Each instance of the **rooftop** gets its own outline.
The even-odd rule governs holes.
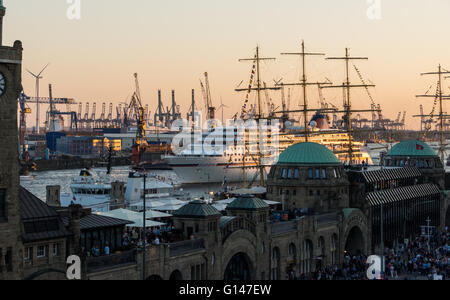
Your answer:
[[[268,208],[269,206],[264,200],[257,198],[256,198],[251,195],[244,195],[238,198],[237,198],[227,206],[227,209],[236,209],[253,210],[265,208]]]
[[[308,165],[315,164],[322,165],[333,164],[331,165],[342,164],[335,155],[334,153],[324,146],[316,143],[307,142],[305,143],[300,143],[293,145],[289,147],[284,151],[280,154],[278,162],[280,164],[303,164]]]
[[[387,154],[387,156],[419,156],[424,157],[437,156],[436,152],[426,143],[421,141],[415,140],[406,140],[408,141],[403,141],[393,146],[391,150]]]
[[[183,206],[179,209],[173,213],[173,216],[178,217],[201,217],[199,218],[214,216],[221,216],[221,214],[216,208],[211,205],[205,203],[204,201],[197,200],[189,203]]]

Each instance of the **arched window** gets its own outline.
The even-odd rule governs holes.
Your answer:
[[[306,275],[312,272],[313,252],[313,245],[311,241],[309,240],[305,240],[302,244],[300,255],[300,272]]]
[[[272,267],[271,274],[272,280],[280,280],[281,271],[280,260],[280,252],[278,247],[275,247],[272,252]]]

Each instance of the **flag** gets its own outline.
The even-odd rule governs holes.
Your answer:
[[[416,144],[416,150],[424,150],[424,147],[422,145]]]

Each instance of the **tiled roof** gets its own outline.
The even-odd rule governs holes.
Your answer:
[[[397,168],[378,170],[369,171],[365,171],[361,172],[364,179],[367,183],[372,183],[384,180],[405,179],[421,177],[422,175],[419,169],[412,167],[407,167],[405,168]]]
[[[64,227],[61,219],[55,209],[49,206],[24,188],[20,186],[19,196],[21,208],[21,221],[23,225],[23,229],[22,238],[25,243],[33,242],[37,241],[54,239],[66,237],[70,235],[70,232]]]
[[[173,213],[173,216],[182,217],[207,217],[211,216],[222,215],[221,214],[216,208],[211,205],[207,204],[202,201],[193,201],[185,205]]]
[[[52,208],[24,188],[20,186],[20,192],[19,196],[20,198],[21,212],[21,216],[22,220],[39,219],[43,218],[58,217],[58,214],[55,209]]]
[[[382,190],[371,192],[366,195],[366,201],[368,201],[370,205],[374,206],[382,203],[386,204],[398,201],[414,199],[422,197],[424,198],[440,194],[441,192],[438,186],[434,184],[420,184],[418,185],[408,186],[391,189]]]
[[[235,200],[227,206],[227,209],[236,209],[253,210],[265,208],[268,208],[269,206],[267,203],[262,200],[258,198],[256,198],[250,195],[243,195]]]
[[[113,227],[123,226],[134,223],[129,221],[95,214],[91,214],[84,217],[80,220],[80,229],[83,230],[95,229]],[[63,221],[66,227],[67,226],[69,225],[69,221],[67,217],[63,217]]]

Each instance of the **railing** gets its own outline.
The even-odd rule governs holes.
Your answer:
[[[290,221],[288,222],[276,222],[271,224],[271,233],[275,235],[289,232],[296,231],[297,229],[297,221]]]
[[[256,235],[256,225],[251,221],[245,218],[236,218],[232,220],[226,225],[226,226],[221,229],[222,237],[222,243],[225,243],[226,239],[233,233],[239,230],[246,230],[253,234],[255,237]]]
[[[170,257],[181,255],[195,251],[204,248],[204,240],[202,239],[195,239],[193,240],[188,240],[180,242],[174,243],[166,244],[169,248],[169,253]]]
[[[95,257],[90,257],[86,258],[87,269],[88,273],[102,270],[107,269],[119,267],[123,265],[129,264],[133,264],[137,263],[136,254],[136,250],[133,250],[125,252],[119,254],[115,254],[107,256]]]

